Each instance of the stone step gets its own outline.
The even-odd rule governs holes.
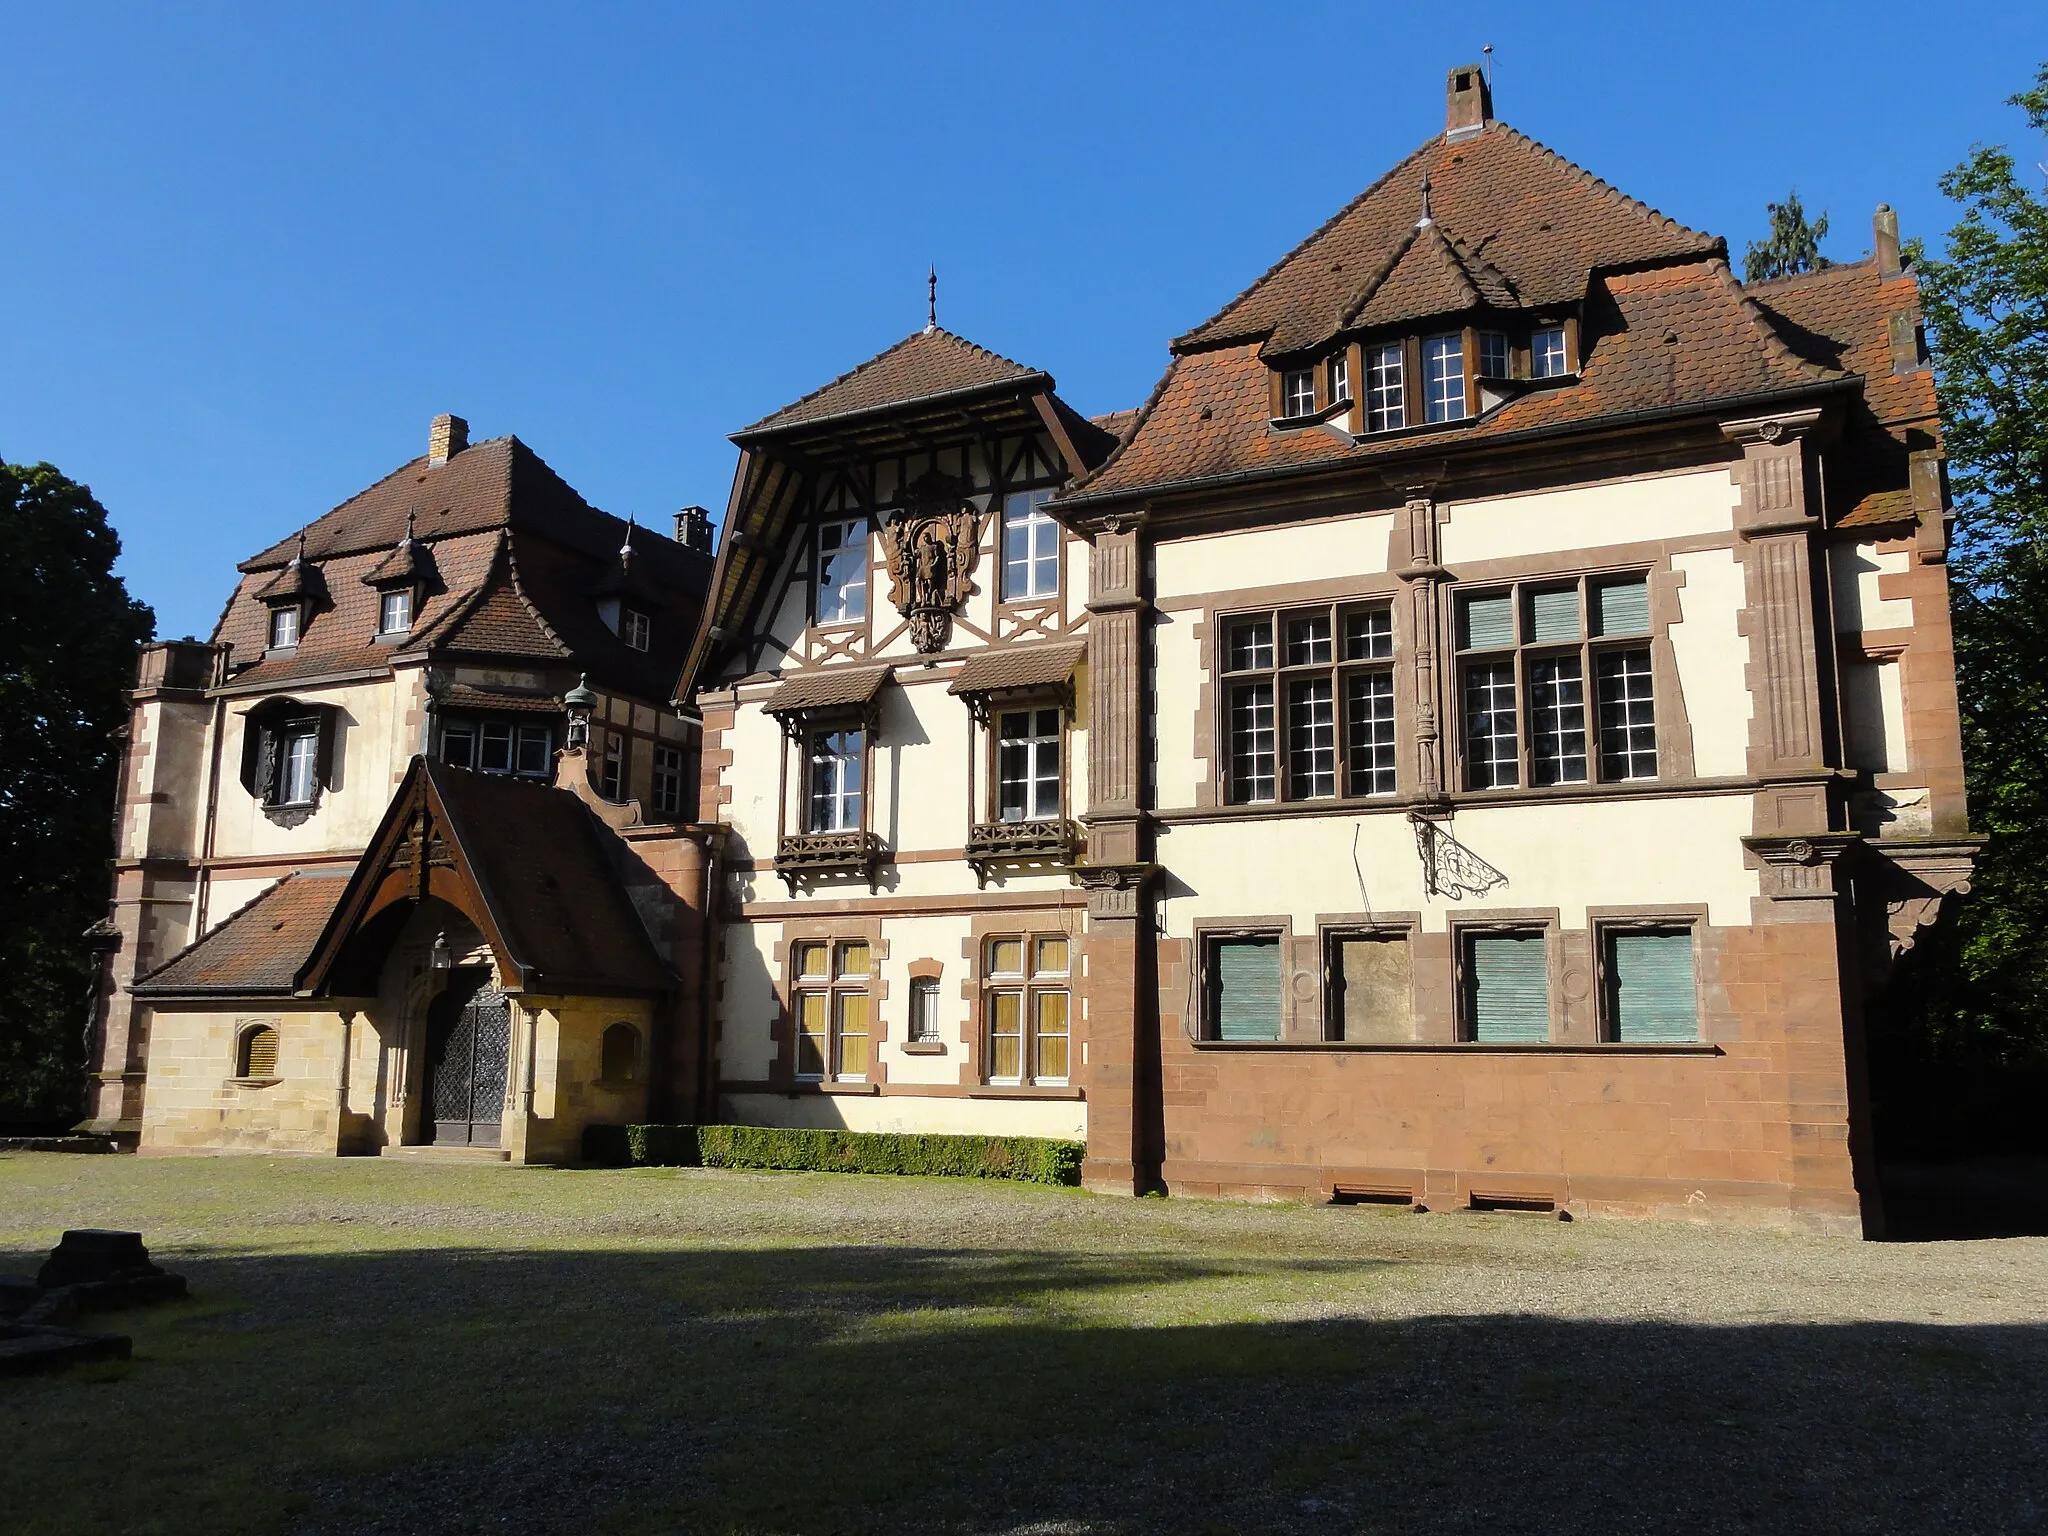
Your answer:
[[[415,1145],[385,1145],[378,1154],[383,1157],[427,1161],[452,1162],[508,1162],[511,1156],[507,1149],[463,1146]]]

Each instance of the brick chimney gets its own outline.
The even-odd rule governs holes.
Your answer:
[[[429,461],[430,467],[441,465],[468,447],[468,423],[462,418],[444,413],[433,418],[430,428]]]
[[[1480,65],[1471,64],[1452,69],[1447,75],[1447,112],[1446,141],[1455,141],[1478,134],[1493,115],[1490,88]]]
[[[1877,268],[1881,276],[1895,276],[1902,268],[1897,215],[1887,204],[1880,204],[1875,213],[1873,223],[1874,251]]]
[[[712,528],[710,515],[704,507],[692,505],[681,508],[675,515],[675,541],[688,549],[708,554],[712,552]]]

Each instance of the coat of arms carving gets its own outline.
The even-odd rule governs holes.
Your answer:
[[[913,645],[921,655],[942,651],[948,643],[953,614],[973,591],[972,574],[977,559],[979,515],[968,498],[969,484],[933,470],[906,486],[903,506],[887,523],[883,536],[891,582],[890,599],[907,621]]]

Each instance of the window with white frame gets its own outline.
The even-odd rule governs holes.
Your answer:
[[[866,618],[867,572],[867,522],[863,519],[825,522],[818,527],[816,538],[815,614],[817,622],[824,624],[855,622]]]
[[[1396,790],[1391,606],[1374,601],[1229,616],[1222,621],[1227,742],[1226,799],[1239,804],[1392,794]]]
[[[1007,601],[1051,597],[1057,593],[1060,540],[1059,526],[1044,508],[1052,493],[1050,488],[1012,493],[1005,497],[1003,509],[1003,598]]]
[[[628,784],[628,755],[627,740],[621,733],[603,730],[599,760],[601,793],[608,799],[616,801],[626,798]]]
[[[665,816],[674,816],[680,813],[682,801],[683,775],[683,754],[679,748],[657,744],[653,750],[652,767],[652,799],[655,813]]]
[[[1457,333],[1426,338],[1422,344],[1426,423],[1462,421],[1467,415],[1463,338]]]
[[[1369,433],[1396,430],[1406,425],[1404,374],[1404,348],[1400,342],[1368,345],[1364,350],[1366,392],[1364,430]]]
[[[1070,1070],[1071,996],[1071,945],[1066,935],[1022,934],[990,938],[984,945],[984,1014],[988,1043],[986,1080],[998,1084],[1064,1085]]]
[[[1349,362],[1348,351],[1340,351],[1329,359],[1327,366],[1328,397],[1332,405],[1350,397]]]
[[[1286,370],[1282,377],[1282,395],[1281,414],[1283,418],[1297,418],[1312,415],[1315,410],[1315,376],[1313,368]]]
[[[309,805],[316,799],[318,790],[318,725],[314,720],[287,723],[282,736],[276,797],[272,803],[283,806]]]
[[[795,1028],[795,1076],[802,1080],[863,1081],[869,1062],[871,951],[865,939],[797,942],[791,949],[791,994]]]
[[[620,637],[629,648],[644,652],[651,648],[651,619],[647,613],[628,607],[622,607],[619,630]]]
[[[245,720],[242,778],[253,799],[266,808],[308,808],[316,804],[327,779],[326,749],[335,725],[332,707],[307,706],[291,699],[275,699],[253,709]]]
[[[856,831],[861,825],[864,756],[862,731],[858,728],[811,731],[807,745],[807,787],[806,830],[811,832]]]
[[[1647,580],[1639,575],[1524,583],[1495,591],[1459,594],[1457,628],[1464,727],[1464,783],[1468,789],[1581,784],[1596,776],[1602,782],[1650,779],[1658,772]],[[1588,675],[1595,681],[1597,712],[1588,721]]]
[[[1053,706],[1000,711],[996,721],[998,816],[1004,823],[1054,819],[1060,815],[1062,710]]]
[[[410,630],[412,619],[413,593],[410,588],[386,589],[380,593],[378,633],[386,636],[404,634]]]
[[[268,645],[270,649],[287,649],[297,646],[301,628],[301,608],[295,604],[275,607],[269,612]]]
[[[442,724],[441,759],[451,765],[493,774],[515,774],[528,777],[548,777],[552,772],[553,729],[546,724],[451,718]]]
[[[1533,332],[1531,340],[1530,372],[1533,379],[1564,376],[1570,372],[1568,356],[1566,331],[1563,326],[1541,327]]]
[[[1509,378],[1511,371],[1509,339],[1504,332],[1487,330],[1478,333],[1478,372],[1481,377],[1501,379]]]

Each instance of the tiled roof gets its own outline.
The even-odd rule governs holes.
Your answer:
[[[1785,345],[1719,258],[1609,275],[1599,280],[1587,307],[1586,352],[1577,381],[1528,391],[1476,421],[1426,433],[1401,433],[1352,443],[1320,428],[1276,433],[1269,425],[1268,369],[1256,340],[1177,356],[1135,432],[1107,464],[1059,500],[1069,502],[1182,483],[1371,460],[1397,453],[1491,440],[1526,431],[1823,385],[1844,375],[1800,357]]]
[[[1271,356],[1327,342],[1345,325],[1399,324],[1444,312],[1460,286],[1453,272],[1501,308],[1560,305],[1580,299],[1594,270],[1726,253],[1723,242],[1661,215],[1503,123],[1489,122],[1481,133],[1453,142],[1434,136],[1338,213],[1217,315],[1175,342],[1176,351],[1259,338]],[[1411,276],[1404,254],[1421,218],[1424,177],[1429,180],[1433,236]]]
[[[164,964],[136,981],[133,989],[139,996],[224,994],[243,996],[290,996],[300,973],[347,886],[348,869],[318,869],[290,873]]]
[[[861,706],[873,701],[893,672],[890,666],[864,667],[827,665],[805,670],[782,682],[763,704],[764,711],[773,715],[837,707]]]
[[[890,407],[930,397],[1043,378],[1043,374],[978,346],[946,330],[934,327],[913,334],[852,370],[738,433],[742,436]]]
[[[980,651],[970,656],[947,691],[955,695],[986,693],[1007,689],[1044,687],[1066,682],[1088,650],[1084,641],[1026,646],[1002,646]]]
[[[280,684],[320,675],[386,668],[395,655],[448,651],[559,663],[588,671],[595,685],[658,702],[668,699],[693,633],[711,571],[708,557],[590,507],[525,445],[509,437],[471,446],[437,467],[415,460],[313,523],[305,532],[307,560],[299,569],[283,564],[298,547],[297,535],[243,564],[245,575],[216,627],[215,642],[231,646],[230,671],[236,686]],[[293,568],[316,572],[326,580],[293,653],[267,656],[267,615],[260,594]],[[631,650],[599,617],[595,595],[619,565],[618,549],[631,537],[636,604],[653,619],[649,651]],[[408,566],[424,583],[410,635],[396,643],[376,639],[379,596],[370,583],[407,579]]]
[[[1939,446],[1939,424],[1932,371],[1926,366],[1894,371],[1888,324],[1890,315],[1918,312],[1917,281],[1908,273],[1884,276],[1867,260],[1751,287],[1749,293],[1789,345],[1811,361],[1863,376],[1862,396],[1845,421],[1843,452],[1833,456],[1837,473],[1829,483],[1836,527],[1876,527],[1909,521],[1916,515],[1909,478],[1908,455]]]
[[[1089,418],[1092,423],[1119,440],[1123,439],[1135,424],[1141,413],[1141,408],[1133,407],[1099,414]]]

